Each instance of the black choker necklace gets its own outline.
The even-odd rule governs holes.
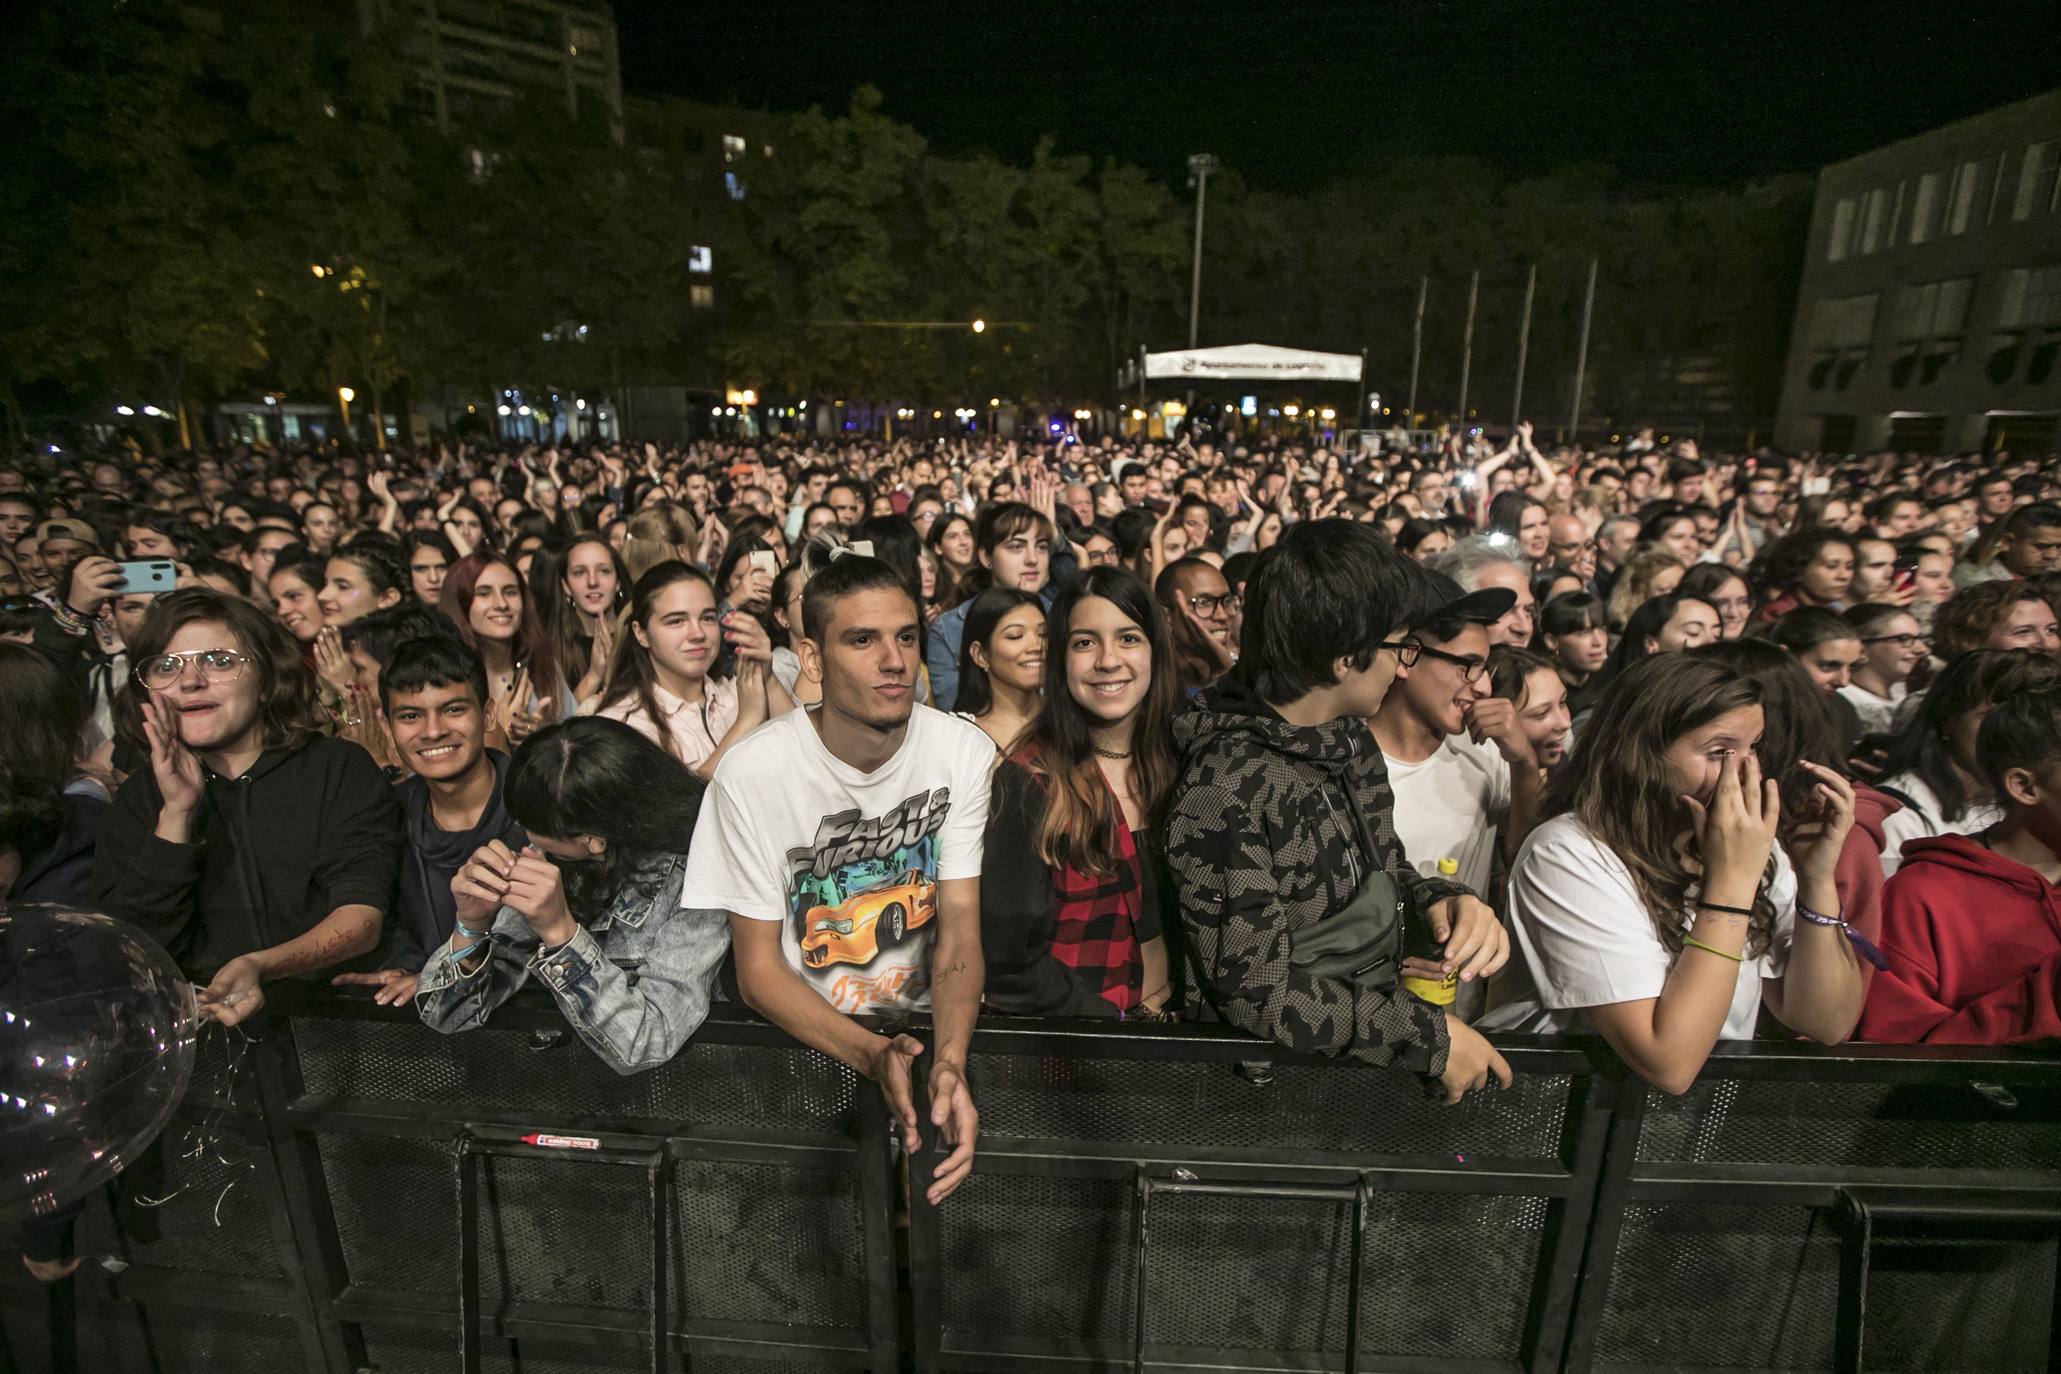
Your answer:
[[[1132,756],[1130,751],[1119,752],[1104,749],[1098,746],[1091,746],[1093,752],[1103,758],[1120,761],[1128,759]]]

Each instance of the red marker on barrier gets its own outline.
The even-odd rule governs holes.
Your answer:
[[[530,1133],[519,1138],[522,1144],[550,1148],[595,1150],[601,1148],[601,1142],[597,1138],[559,1135],[544,1133]]]

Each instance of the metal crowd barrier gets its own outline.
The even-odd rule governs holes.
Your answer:
[[[1722,1053],[1684,1098],[1650,1093],[1594,1043],[1503,1039],[1518,1083],[1446,1108],[1394,1073],[1291,1056],[1222,1028],[983,1020],[968,1067],[983,1125],[975,1174],[941,1209],[922,1201],[932,1148],[904,1166],[873,1086],[738,1010],[720,1009],[672,1064],[619,1078],[576,1041],[548,1001],[517,1001],[487,1029],[447,1038],[354,995],[280,988],[247,1046],[211,1033],[188,1102],[152,1157],[87,1209],[79,1248],[94,1259],[73,1282],[39,1287],[10,1259],[0,1286],[0,1370],[147,1371],[152,1374],[672,1371],[1371,1371],[1536,1374],[1678,1370],[2038,1370],[2061,1367],[2055,1234],[2061,1231],[2061,1061],[2039,1053],[1756,1045]],[[536,1134],[578,1137],[592,1148],[524,1143]]]

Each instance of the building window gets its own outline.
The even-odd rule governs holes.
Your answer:
[[[745,157],[747,150],[746,140],[740,136],[725,134],[722,138],[723,157],[726,164],[739,162]]]
[[[2021,360],[2031,355],[2026,381],[2039,385],[2052,376],[2057,353],[2061,353],[2061,264],[2039,268],[2019,269],[2004,274],[1997,329],[1990,339],[1986,371],[1991,383],[2006,384],[2017,374]]]
[[[710,309],[714,307],[715,301],[714,286],[706,284],[694,284],[689,286],[689,303],[691,308],[700,309]]]
[[[1946,220],[1946,232],[1949,236],[1963,234],[1969,227],[1976,198],[1977,184],[1981,171],[1981,164],[1976,161],[1966,161],[1956,168],[1949,186]]]
[[[1860,296],[1819,300],[1813,308],[1806,331],[1806,345],[1809,365],[1805,380],[1812,391],[1845,390],[1869,354],[1880,296],[1872,293]]]
[[[724,183],[727,195],[733,201],[743,201],[746,197],[746,187],[734,171],[725,171],[724,176]]]
[[[1891,334],[1895,349],[1888,371],[1890,385],[1899,388],[1913,384],[1926,385],[1935,380],[1960,354],[1973,278],[1963,277],[1904,287],[1898,293]]]
[[[1886,197],[1882,189],[1878,188],[1866,192],[1861,200],[1860,221],[1860,254],[1867,255],[1874,253],[1880,245],[1880,234]]]
[[[1923,244],[1931,239],[1935,230],[1940,198],[1941,180],[1937,173],[1926,173],[1919,178],[1913,199],[1909,241],[1913,245]]]
[[[1852,197],[1842,198],[1835,204],[1830,234],[1827,245],[1827,262],[1840,262],[1847,254],[1848,240],[1851,234],[1855,218],[1855,202]]]
[[[1996,218],[2000,201],[2005,184],[2005,171],[2008,153],[2000,151],[1997,155],[1992,174],[1985,224],[1993,224]]]
[[[688,266],[689,273],[704,274],[712,273],[712,251],[709,247],[701,245],[690,246]]]
[[[2013,211],[2013,220],[2026,221],[2038,210],[2052,211],[2056,189],[2057,155],[2061,155],[2061,145],[2052,140],[2027,145],[2021,165]]]

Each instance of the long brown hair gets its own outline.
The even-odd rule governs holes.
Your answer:
[[[1151,682],[1135,717],[1132,747],[1132,775],[1149,828],[1157,830],[1178,770],[1170,733],[1177,691],[1168,631],[1144,581],[1128,569],[1106,566],[1089,569],[1057,597],[1048,615],[1042,709],[1013,756],[1042,781],[1048,797],[1037,845],[1040,859],[1052,868],[1069,868],[1089,876],[1107,876],[1116,872],[1116,802],[1093,754],[1093,723],[1067,687],[1066,646],[1072,613],[1088,597],[1106,598],[1144,631],[1150,646]]]
[[[638,578],[632,590],[627,616],[611,657],[601,697],[602,710],[632,699],[655,729],[661,749],[678,760],[679,749],[655,696],[656,672],[649,649],[639,642],[632,625],[648,626],[655,613],[658,594],[682,581],[698,582],[709,589],[712,605],[717,601],[713,581],[699,569],[678,560],[666,560],[654,565]],[[711,680],[716,676],[712,663]]]
[[[531,589],[511,558],[489,552],[478,552],[451,563],[440,597],[439,610],[455,624],[459,636],[469,649],[479,652],[478,638],[469,620],[478,580],[488,566],[502,566],[513,575],[523,603],[513,647],[514,664],[528,669],[532,693],[544,700],[556,702],[566,684],[561,681],[556,656],[550,639],[543,629]]]
[[[165,645],[188,623],[223,623],[258,675],[258,717],[262,725],[262,746],[268,749],[296,749],[322,731],[324,719],[319,708],[316,682],[297,643],[281,622],[244,600],[199,588],[174,591],[157,599],[127,652],[132,670],[163,654]],[[142,705],[150,693],[132,674],[121,685],[114,707],[117,729],[146,758],[150,749],[142,728]]]
[[[1762,704],[1761,684],[1718,660],[1694,653],[1655,654],[1631,665],[1605,689],[1566,764],[1553,776],[1541,809],[1541,820],[1571,812],[1599,843],[1623,861],[1662,943],[1675,954],[1683,948],[1680,918],[1701,878],[1701,864],[1680,841],[1692,822],[1671,776],[1665,753],[1679,738],[1728,712]],[[1766,893],[1773,857],[1755,893],[1748,943],[1749,954],[1767,949],[1775,915]]]

